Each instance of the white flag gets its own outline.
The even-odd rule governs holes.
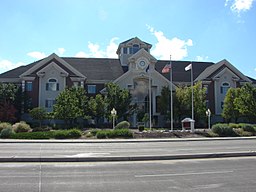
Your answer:
[[[185,71],[191,70],[192,68],[192,63],[190,64],[189,65],[185,67]]]

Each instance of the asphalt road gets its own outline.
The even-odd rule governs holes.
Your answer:
[[[251,140],[223,140],[201,141],[193,141],[171,142],[138,142],[116,143],[0,143],[0,158],[27,157],[48,157],[65,158],[72,157],[76,158],[83,157],[105,157],[136,156],[161,155],[187,154],[204,153],[237,152],[247,152],[256,151],[256,139]]]
[[[107,162],[102,163],[96,162],[92,163],[0,163],[0,191],[5,192],[89,192],[93,191],[98,192],[114,192],[118,191],[125,192],[133,192],[137,191],[142,192],[196,192],[200,191],[209,192],[214,192],[218,191],[225,192],[255,192],[256,188],[256,184],[255,180],[256,176],[255,166],[256,160],[255,156],[243,158],[206,159],[194,160],[184,160],[133,162]]]

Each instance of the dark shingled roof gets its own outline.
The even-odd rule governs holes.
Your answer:
[[[185,67],[189,65],[191,62],[192,61],[172,61],[173,82],[190,82],[191,80],[191,72],[187,71],[185,71]],[[193,80],[194,80],[208,67],[214,65],[214,63],[210,62],[192,62],[193,69]],[[161,73],[162,70],[165,65],[170,63],[170,61],[166,60],[158,60],[155,67],[158,72]],[[163,74],[166,78],[170,80],[170,75],[168,74]]]
[[[73,67],[76,69],[85,76],[86,76],[88,80],[113,80],[121,76],[124,72],[119,60],[119,59],[98,58],[73,58],[75,57],[65,58],[65,57],[61,59],[63,59]]]
[[[11,70],[3,73],[1,75],[0,73],[0,78],[19,78],[20,75],[35,65],[42,60],[38,60],[40,61],[37,61],[25,66],[21,66]]]

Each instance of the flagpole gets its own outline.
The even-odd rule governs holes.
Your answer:
[[[149,67],[149,122],[150,126],[149,124],[150,128],[151,131],[152,127],[152,125],[151,118],[152,120],[151,113],[151,109],[152,111],[151,106],[151,70]]]
[[[191,88],[192,94],[191,98],[192,100],[192,108],[191,106],[192,110],[192,120],[194,121],[194,95],[193,80],[193,66],[191,61]],[[194,132],[194,122],[193,122],[191,126],[191,131]]]
[[[173,131],[173,91],[172,86],[173,78],[172,77],[173,65],[171,70],[169,70],[170,72],[170,87],[171,101],[171,131]],[[170,56],[170,66],[171,64],[171,54]]]

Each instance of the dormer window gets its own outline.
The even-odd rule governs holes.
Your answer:
[[[56,79],[51,78],[51,80],[50,78],[46,84],[46,90],[49,91],[58,91],[59,89],[59,85]]]
[[[140,48],[138,44],[134,44],[133,47],[133,54],[137,53],[138,52]]]

